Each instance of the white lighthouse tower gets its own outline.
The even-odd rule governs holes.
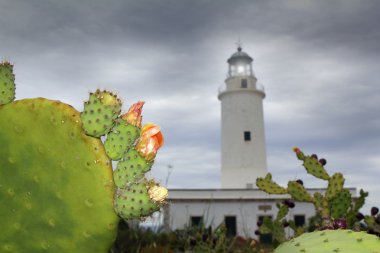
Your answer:
[[[221,122],[221,152],[222,188],[192,189],[170,189],[168,200],[170,204],[165,206],[164,213],[165,228],[175,230],[190,226],[202,226],[217,229],[224,223],[228,236],[241,236],[249,238],[255,238],[263,241],[265,237],[257,236],[255,232],[258,228],[257,223],[266,217],[276,217],[278,210],[277,204],[289,198],[289,195],[268,194],[255,187],[256,178],[265,176],[267,172],[263,109],[264,90],[257,84],[257,80],[252,70],[253,59],[239,46],[237,50],[227,61],[229,65],[228,73],[224,87],[220,89],[218,97],[221,102],[222,117]],[[286,219],[294,220],[296,226],[302,227],[309,218],[315,215],[315,207],[310,203],[297,202],[296,207],[288,212]],[[313,188],[308,190],[311,195],[317,192],[325,195],[326,188]],[[348,189],[355,199],[357,195],[355,188]]]
[[[218,97],[221,102],[221,170],[222,188],[253,188],[255,185],[256,178],[265,176],[267,172],[265,136],[263,110],[263,101],[265,93],[262,87],[258,87],[256,78],[252,69],[252,59],[247,53],[243,52],[240,45],[237,50],[227,61],[229,65],[227,78],[224,87],[220,89]]]

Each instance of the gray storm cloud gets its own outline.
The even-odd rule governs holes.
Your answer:
[[[237,49],[235,43],[240,36],[243,42],[243,49],[254,58],[254,70],[259,81],[264,84],[267,95],[264,106],[269,171],[285,182],[296,177],[307,178],[305,184],[316,185],[316,181],[306,175],[290,149],[297,145],[307,153],[319,153],[328,160],[328,171],[342,171],[346,173],[347,185],[371,191],[366,208],[379,204],[380,189],[376,180],[380,173],[380,112],[379,108],[380,88],[378,81],[380,61],[380,32],[378,28],[380,5],[378,1],[197,1],[103,1],[97,0],[85,1],[5,0],[0,2],[0,58],[12,61],[15,65],[18,98],[42,96],[70,103],[80,110],[88,92],[97,88],[106,88],[117,92],[125,101],[124,111],[135,100],[146,100],[144,120],[153,121],[161,125],[165,135],[166,144],[159,154],[153,175],[165,182],[168,165],[174,166],[169,181],[169,187],[219,187],[220,106],[217,97],[217,88],[223,84],[227,69],[226,59]]]

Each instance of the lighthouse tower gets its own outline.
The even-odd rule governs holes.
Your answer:
[[[252,68],[252,59],[247,53],[243,52],[240,45],[234,54],[227,60],[228,64],[228,72],[224,87],[219,90],[218,98],[221,102],[221,172],[222,188],[251,188],[255,187],[256,178],[265,176],[267,171],[263,109],[263,101],[265,94],[263,88],[257,85],[257,79],[254,74]]]

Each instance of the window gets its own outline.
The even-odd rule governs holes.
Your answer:
[[[247,86],[247,79],[241,79],[241,88],[247,88],[248,84]]]
[[[249,131],[244,131],[244,140],[247,141],[251,141],[251,132]]]
[[[236,216],[225,216],[225,218],[224,220],[227,232],[227,236],[236,236],[237,232],[236,221]]]
[[[272,234],[260,234],[259,239],[260,243],[265,244],[272,244],[273,239]],[[268,215],[262,215],[264,216],[259,216],[258,219],[259,222],[263,222],[264,220],[264,218],[271,219],[272,219],[272,216]]]
[[[190,223],[191,227],[197,226],[195,227],[201,227],[203,224],[203,217],[201,216],[192,216],[190,219]]]
[[[296,227],[300,227],[304,226],[305,222],[305,215],[294,215],[294,220]]]

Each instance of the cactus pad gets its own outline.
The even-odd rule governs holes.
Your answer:
[[[304,164],[303,164],[307,172],[312,175],[316,177],[321,179],[328,180],[330,177],[326,171],[321,163],[315,158],[311,156],[305,156],[303,162],[304,160]]]
[[[2,217],[0,237],[0,252],[79,252],[83,253],[102,252],[107,252],[115,237],[118,218],[113,209],[114,184],[113,186],[111,163],[105,152],[100,139],[87,136],[81,126],[80,113],[70,106],[61,102],[39,98],[15,101],[0,107],[0,198],[5,205],[0,205],[0,216]]]
[[[279,221],[284,218],[285,218],[289,211],[289,207],[286,205],[282,204],[282,205],[279,204],[277,205],[278,211],[277,215],[276,220]]]
[[[306,190],[303,185],[300,184],[296,181],[289,181],[288,184],[288,192],[292,197],[293,198],[298,201],[313,202],[313,198]]]
[[[147,161],[142,157],[139,154],[134,148],[130,148],[125,155],[123,159],[118,162],[116,170],[114,172],[114,179],[115,183],[118,188],[123,188],[126,182],[135,182],[143,177],[145,173],[149,171],[152,166],[152,162]]]
[[[259,189],[270,194],[285,194],[287,193],[287,189],[279,185],[272,180],[272,177],[270,173],[268,173],[265,178],[257,178],[256,181],[256,185],[257,185]]]
[[[342,191],[343,189],[344,182],[345,180],[342,174],[340,173],[336,173],[331,177],[330,177],[327,190],[326,192],[326,196],[327,200],[330,200],[334,198],[337,193]]]
[[[275,253],[360,253],[380,253],[380,240],[377,236],[368,234],[364,232],[354,232],[350,230],[327,230],[323,231],[318,231],[310,233],[305,233],[300,236],[282,244],[275,250]]]
[[[150,181],[144,181],[136,183],[131,184],[122,189],[119,189],[116,195],[115,200],[115,210],[122,218],[127,219],[140,219],[145,216],[149,215],[155,211],[158,211],[160,207],[160,203],[153,200],[148,192],[154,183]]]
[[[314,203],[316,210],[321,210],[323,206],[324,197],[323,196],[320,192],[315,192],[313,196],[314,198]]]
[[[352,197],[349,191],[345,189],[340,192],[337,193],[335,197],[331,200],[330,204],[330,208],[331,216],[334,218],[338,218],[342,217],[346,214],[348,209],[351,205]]]
[[[276,240],[280,243],[285,241],[286,239],[285,235],[285,231],[283,227],[283,224],[279,221],[275,220],[273,225],[273,229],[272,231],[274,239]]]
[[[107,154],[112,160],[120,160],[123,156],[126,151],[134,144],[140,133],[140,128],[127,123],[125,120],[119,119],[116,124],[110,133],[108,134],[104,144]]]
[[[15,97],[15,87],[14,80],[15,82],[15,77],[13,73],[13,67],[10,63],[6,62],[2,63],[0,63],[0,105],[3,105],[9,103],[13,101]]]
[[[111,129],[115,123],[116,119],[120,113],[122,104],[120,100],[117,96],[110,92],[97,90],[95,93],[90,93],[89,101],[85,102],[84,110],[81,114],[82,123],[86,133],[91,136],[99,137],[108,133]]]

